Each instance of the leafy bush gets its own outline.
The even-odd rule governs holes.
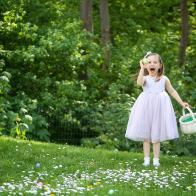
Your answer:
[[[5,120],[6,122],[7,116],[6,112],[9,105],[9,101],[7,100],[9,89],[10,91],[10,82],[11,74],[9,72],[3,71],[4,65],[5,67],[5,62],[2,60],[0,60],[0,74],[1,72],[0,79],[0,134],[2,134],[2,132],[4,129],[6,125]]]
[[[2,59],[0,62],[0,69],[1,73],[0,80],[0,95],[1,93],[0,102],[1,109],[0,112],[0,134],[4,134],[23,139],[35,139],[49,141],[49,134],[47,130],[47,123],[44,118],[44,117],[38,114],[36,110],[37,108],[37,102],[36,100],[32,100],[23,92],[18,92],[18,95],[13,98],[9,96],[10,90],[11,92],[11,87],[10,83],[11,75],[9,72],[3,70],[5,66],[5,63]],[[30,111],[31,115],[29,113]]]
[[[102,148],[121,150],[128,150],[132,149],[136,150],[137,147],[142,145],[137,143],[126,140],[124,136],[125,134],[126,128],[131,107],[135,99],[128,94],[122,93],[124,86],[119,83],[120,81],[117,83],[112,83],[107,92],[108,95],[106,99],[101,101],[96,104],[97,109],[95,113],[90,116],[90,118],[96,120],[92,126],[92,130],[98,131],[99,135],[98,137],[91,139],[87,138],[82,140],[82,145],[91,147]]]
[[[196,141],[196,136],[194,135],[190,135],[180,134],[180,138],[178,140],[174,141],[168,141],[163,143],[161,149],[163,153],[173,155],[180,155],[178,156],[184,155],[188,156],[192,155],[196,155],[195,149]]]
[[[50,121],[49,129],[53,139],[53,141],[56,140],[70,143],[75,144],[80,144],[80,139],[85,135],[90,137],[96,135],[96,131],[94,132],[91,128],[93,121],[88,117],[94,112],[88,99],[88,92],[85,85],[83,81],[56,81],[54,86],[57,92],[53,95],[46,92],[42,94],[42,99],[40,103],[42,103],[42,107],[45,112],[45,116],[47,116],[48,123]]]

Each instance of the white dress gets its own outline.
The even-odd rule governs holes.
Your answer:
[[[146,140],[154,143],[174,139],[179,137],[176,119],[173,107],[169,96],[165,90],[165,84],[167,77],[163,75],[159,81],[155,81],[155,78],[151,76],[145,76],[145,83],[143,87],[143,91],[138,97],[133,106],[131,110],[125,136],[126,138],[137,141],[142,141]]]

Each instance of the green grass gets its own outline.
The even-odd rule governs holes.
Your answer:
[[[187,157],[167,156],[161,155],[161,166],[155,169],[153,166],[147,167],[142,166],[143,158],[142,153],[119,152],[100,149],[91,149],[65,145],[53,144],[29,141],[18,140],[6,137],[0,137],[0,195],[87,195],[91,195],[95,196],[116,195],[128,196],[133,195],[157,195],[196,195],[196,157]],[[40,163],[40,167],[36,167],[36,163]]]

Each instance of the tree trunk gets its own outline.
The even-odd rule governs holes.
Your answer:
[[[85,29],[90,32],[92,32],[92,0],[81,0],[80,15],[81,20],[83,21],[83,25],[84,29]]]
[[[83,23],[83,28],[87,30],[88,32],[92,32],[93,31],[92,24],[92,0],[81,0],[80,9],[80,17]],[[80,72],[78,77],[79,77],[80,80],[87,80],[88,78],[87,72],[87,68],[84,64],[84,66]],[[83,51],[82,55],[86,55],[86,53],[85,48],[81,48],[84,52]]]
[[[187,0],[181,0],[180,11],[181,9],[181,39],[180,43],[179,52],[178,64],[181,68],[184,65],[186,56],[186,49],[188,41],[188,15]]]
[[[110,55],[110,50],[109,46],[110,40],[110,34],[109,17],[108,0],[100,0],[100,10],[101,26],[101,39],[104,51],[104,62],[102,66],[103,69],[107,69],[108,65],[109,67]]]

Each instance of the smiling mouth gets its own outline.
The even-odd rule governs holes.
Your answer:
[[[150,71],[155,71],[155,68],[150,68]]]

